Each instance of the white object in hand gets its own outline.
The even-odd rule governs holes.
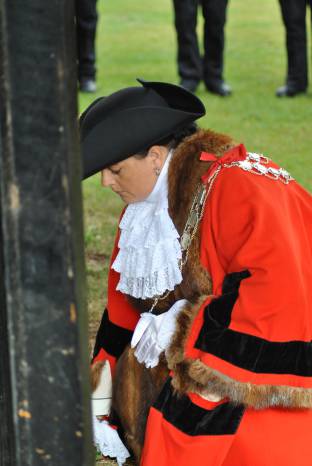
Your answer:
[[[159,357],[161,353],[167,349],[170,343],[176,327],[176,320],[178,315],[182,309],[188,302],[187,300],[183,299],[178,301],[166,312],[157,316],[150,313],[143,313],[134,331],[131,343],[131,348],[136,348],[135,355],[137,359],[140,363],[144,363],[147,368],[154,368],[159,362]]]
[[[111,371],[109,361],[106,360],[101,372],[100,378],[98,386],[92,394],[92,399],[91,397],[92,405],[92,409],[93,415],[103,415],[101,416],[107,415],[110,413],[112,398],[112,382]]]

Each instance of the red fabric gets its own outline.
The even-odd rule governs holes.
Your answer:
[[[109,320],[115,324],[129,330],[134,330],[139,318],[139,314],[137,310],[132,306],[126,298],[124,294],[116,290],[117,285],[119,281],[120,274],[112,269],[111,266],[117,255],[119,250],[118,248],[118,244],[120,233],[118,229],[115,241],[114,248],[112,254],[109,272],[108,281],[108,298],[107,305]]]
[[[201,244],[201,259],[203,264],[210,271],[213,281],[213,295],[220,295],[224,276],[230,273],[248,269],[252,276],[242,281],[238,300],[232,313],[231,329],[268,339],[274,341],[284,341],[295,340],[312,341],[312,196],[295,182],[285,185],[280,181],[274,181],[265,177],[245,172],[239,168],[222,169],[217,178],[207,203],[201,226],[205,240]]]
[[[238,381],[245,383],[250,383],[258,385],[266,384],[273,385],[284,385],[296,387],[312,388],[312,378],[310,377],[287,374],[270,374],[256,373],[248,371],[233,365],[209,353],[204,353],[200,350],[195,348],[194,346],[204,321],[203,316],[205,308],[214,297],[209,297],[202,305],[194,321],[186,346],[185,356],[194,359],[199,359],[211,368],[216,370]]]
[[[200,157],[200,161],[207,161],[214,162],[210,166],[208,170],[202,177],[202,182],[205,184],[208,180],[215,172],[219,166],[223,166],[225,164],[229,164],[235,161],[243,160],[246,158],[247,152],[245,146],[241,144],[237,146],[224,153],[222,157],[219,157],[214,154],[205,152],[201,152]]]
[[[177,429],[163,418],[161,413],[155,409],[151,408],[148,420],[144,446],[140,466],[188,466],[204,464],[206,466],[221,466],[231,446],[234,439],[234,435],[210,436],[190,436],[182,432]]]
[[[118,244],[120,233],[119,229],[118,229],[111,258],[108,279],[108,286],[107,309],[109,319],[112,323],[128,330],[134,330],[136,324],[139,319],[139,313],[128,301],[122,293],[116,290],[117,285],[119,281],[119,274],[112,269],[111,266],[118,253]],[[108,360],[110,364],[112,378],[114,375],[116,363],[116,358],[108,353],[103,348],[102,347],[97,355],[93,360],[93,364],[98,361]],[[123,213],[122,211],[121,218]]]
[[[111,373],[111,374],[113,378],[115,370],[116,362],[117,362],[115,357],[106,352],[102,347],[99,352],[92,362],[92,365],[97,362],[102,361],[108,360],[110,365]]]
[[[208,400],[195,393],[188,393],[188,395],[191,401],[198,406],[204,409],[209,410],[210,410],[226,402],[228,402],[228,399],[223,399],[217,402],[211,401]]]
[[[149,415],[144,447],[140,466],[188,466],[204,464],[206,466],[310,466],[312,459],[311,428],[312,422],[312,410],[297,410],[275,409],[257,410],[246,409],[239,427],[235,435],[224,435],[190,436],[180,431],[166,421],[160,412],[152,408]]]
[[[259,374],[238,367],[210,354],[201,355],[201,361],[211,368],[223,373],[235,380],[245,383],[249,383],[257,385],[284,385],[292,387],[312,388],[312,377],[284,374],[267,374],[263,373]]]
[[[202,236],[205,240],[201,242],[201,261],[211,274],[213,286],[213,293],[216,297],[221,294],[223,279],[228,274],[248,269],[252,275],[240,283],[239,295],[231,315],[230,329],[271,341],[284,342],[297,340],[308,342],[312,340],[312,201],[310,194],[294,181],[286,185],[281,182],[247,172],[237,167],[223,168],[217,177],[206,204],[204,216],[201,225]],[[187,346],[187,356],[194,358],[198,357],[209,366],[232,378],[243,382],[276,384],[307,387],[312,387],[312,378],[286,375],[255,374],[238,368],[209,354],[201,353],[193,347],[202,323],[202,317],[200,313],[195,321]],[[237,149],[239,159],[242,151]]]
[[[301,410],[269,409],[257,411],[249,409],[245,412],[240,426],[230,449],[222,466],[310,466],[312,462],[311,427],[312,423],[312,410]]]
[[[224,277],[228,274],[248,269],[252,276],[241,281],[239,296],[232,311],[229,329],[275,342],[286,342],[296,340],[310,342],[312,338],[312,201],[311,195],[294,181],[286,185],[280,181],[247,172],[238,167],[226,168],[216,160],[203,179],[208,180],[218,167],[222,167],[209,196],[202,221],[201,263],[211,274],[213,286],[213,296],[207,299],[194,321],[186,346],[186,357],[200,359],[208,366],[240,382],[312,388],[312,378],[281,374],[257,374],[240,368],[212,355],[196,349],[194,345],[203,323],[203,310],[210,300],[221,295]],[[246,409],[236,435],[222,436],[188,436],[167,422],[159,411],[152,408],[149,415],[141,466],[187,466],[201,464],[208,466],[310,466],[312,462],[312,410],[267,409],[261,410]],[[191,394],[192,401],[208,410],[213,407]],[[210,154],[201,154],[205,160],[215,160]],[[237,157],[241,157],[242,149],[236,148]]]

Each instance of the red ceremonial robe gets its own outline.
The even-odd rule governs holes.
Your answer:
[[[141,466],[188,466],[202,463],[208,466],[307,466],[312,464],[312,288],[312,197],[293,180],[286,184],[282,176],[268,176],[252,173],[239,167],[226,168],[226,164],[246,159],[244,147],[238,146],[212,166],[203,181],[207,182],[216,168],[221,167],[207,199],[201,226],[201,262],[212,278],[213,295],[206,298],[197,306],[189,307],[181,317],[189,321],[187,331],[178,328],[175,340],[169,352],[169,363],[172,369],[172,377],[165,385],[157,401],[150,411]],[[108,310],[104,313],[95,348],[95,361],[108,358],[112,366],[130,339],[138,318],[137,312],[116,288],[119,278],[116,272],[110,269],[108,300]],[[224,398],[218,403],[208,401],[198,394],[201,390],[219,393]],[[112,261],[118,252],[115,244]],[[175,344],[181,349],[178,357]]]

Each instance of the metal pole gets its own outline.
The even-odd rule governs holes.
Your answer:
[[[91,438],[87,344],[87,329],[84,292],[85,288],[79,153],[77,130],[74,0],[54,0],[48,1],[0,0],[0,248],[0,466],[90,466],[94,463]]]

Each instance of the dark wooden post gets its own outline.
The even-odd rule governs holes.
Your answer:
[[[0,266],[0,466],[90,466],[94,463],[91,439],[87,345],[87,329],[84,293],[85,288],[79,153],[77,129],[74,0],[31,0],[0,0]]]

